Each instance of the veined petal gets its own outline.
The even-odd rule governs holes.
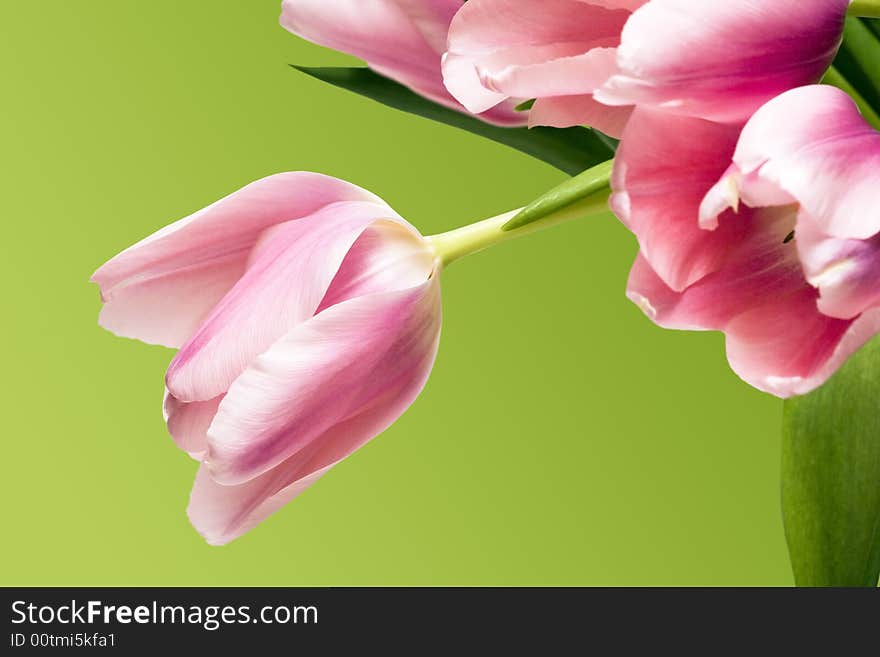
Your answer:
[[[775,187],[799,202],[805,211],[804,219],[814,224],[815,230],[839,239],[867,239],[880,232],[880,214],[876,211],[880,202],[880,134],[865,121],[852,99],[841,90],[825,85],[815,85],[790,91],[764,105],[745,126],[733,160],[745,175],[739,183],[743,193],[755,195],[753,187],[759,185]]]
[[[460,10],[465,0],[393,0],[408,17],[436,53],[441,54],[446,50],[449,26],[456,12]],[[359,1],[356,5],[356,11],[362,11],[364,3]]]
[[[426,95],[445,96],[440,75],[440,60],[449,24],[461,4],[460,0],[451,0],[416,3],[412,1],[395,0],[283,0],[280,21],[282,26],[291,32],[317,44],[356,56],[364,60],[372,67]]]
[[[483,84],[478,70],[472,58],[448,52],[442,56],[442,72],[445,86],[458,102],[471,113],[479,113],[490,111],[509,98],[506,94],[486,88]]]
[[[207,432],[222,400],[222,395],[210,400],[202,402],[182,402],[177,399],[166,390],[163,409],[165,419],[169,433],[177,445],[181,449],[197,460],[201,461],[207,453],[208,448],[207,439]]]
[[[444,80],[449,91],[470,111],[481,111],[511,96],[531,98],[547,95],[575,95],[589,93],[614,71],[613,50],[591,54],[594,49],[610,49],[617,45],[621,29],[630,12],[624,9],[609,9],[607,3],[595,4],[578,0],[544,0],[538,3],[527,0],[470,0],[456,15],[450,27],[448,48],[443,65]]]
[[[206,465],[200,466],[193,486],[187,511],[190,522],[209,545],[224,545],[246,533],[292,500],[314,483],[333,466],[314,470],[307,474],[300,474],[305,468],[293,462],[288,471],[281,466],[241,485],[235,486],[220,485],[212,479]]]
[[[634,11],[649,1],[650,0],[578,0],[581,2],[608,9],[623,9],[631,11]]]
[[[739,0],[735,2],[682,0],[651,0],[633,13],[623,30],[618,56],[621,73],[613,77],[595,94],[598,101],[609,104],[652,106],[671,113],[741,124],[762,104],[788,89],[818,82],[834,58],[842,38],[843,23],[850,0]]]
[[[738,217],[729,213],[722,218],[722,227],[726,221],[748,221],[750,229],[741,240],[730,245],[730,257],[723,267],[680,292],[670,290],[641,255],[633,267],[628,285],[628,294],[655,322],[664,327],[692,330],[720,330],[726,334],[728,358],[735,372],[754,387],[781,397],[804,394],[824,382],[844,360],[868,338],[863,325],[826,316],[816,308],[817,291],[804,279],[794,244],[785,239],[795,223],[796,207],[756,210],[744,208]]]
[[[478,60],[477,71],[483,87],[503,93],[507,97],[540,97],[590,93],[604,83],[616,70],[616,49],[612,47],[600,47],[599,43],[614,43],[617,39],[611,38],[590,46],[582,43],[521,47],[501,50]]]
[[[249,366],[254,359],[293,327],[314,315],[351,247],[367,227],[376,222],[387,220],[403,222],[387,205],[368,202],[343,202],[326,206],[308,217],[281,224],[264,234],[259,244],[255,246],[246,272],[216,306],[171,362],[166,375],[166,385],[173,395],[181,401],[206,401],[224,393],[232,382]]]
[[[643,255],[663,281],[674,290],[680,291],[719,268],[727,258],[731,244],[741,239],[748,228],[747,223],[734,217],[715,231],[702,230],[699,224],[700,208],[705,194],[725,171],[735,148],[738,132],[735,128],[697,119],[669,115],[638,107],[629,120],[616,156],[612,182],[611,208],[638,239]]]
[[[419,284],[407,289],[356,297],[329,307],[307,322],[298,325],[269,348],[232,384],[209,430],[209,466],[213,479],[223,485],[238,485],[262,475],[303,450],[313,448],[330,429],[379,405],[388,404],[388,416],[398,417],[414,399],[412,381],[423,385],[435,357],[440,329],[440,291],[437,277],[429,273]]]
[[[191,522],[210,544],[218,545],[227,543],[245,533],[293,499],[321,477],[333,466],[389,427],[420,393],[429,375],[439,336],[439,327],[434,343],[421,367],[410,376],[403,377],[365,410],[335,425],[274,467],[253,479],[237,485],[222,485],[213,480],[207,465],[201,466],[194,485],[188,512]],[[429,294],[440,294],[435,288]]]
[[[448,29],[454,14],[463,6],[461,0],[289,0],[283,0],[280,22],[289,31],[312,42],[362,58],[375,71],[408,87],[430,100],[459,111],[466,111],[445,88],[441,71],[441,56],[446,47]],[[477,111],[483,121],[504,126],[520,126],[526,124],[526,115],[513,110],[514,102],[495,107],[498,102]]]
[[[340,201],[367,201],[381,203],[380,199],[365,190],[340,180],[314,173],[296,172],[278,174],[254,182],[192,215],[169,225],[117,255],[97,270],[90,280],[99,284],[104,304],[99,321],[102,326],[120,335],[177,348],[188,339],[211,310],[242,276],[250,252],[262,232],[273,225],[306,216],[329,204]]]
[[[844,239],[828,236],[815,228],[815,223],[807,217],[798,220],[796,242],[802,265],[808,282],[819,290],[818,308],[823,314],[844,319],[850,319],[880,304],[880,234],[867,239]]]

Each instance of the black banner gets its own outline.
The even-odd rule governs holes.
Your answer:
[[[286,654],[309,648],[333,655],[334,648],[408,647],[417,652],[441,646],[467,653],[469,648],[533,647],[548,651],[616,647],[622,651],[677,647],[765,649],[774,644],[790,649],[797,645],[838,650],[858,639],[874,643],[880,614],[880,594],[877,589],[703,589],[325,588],[2,588],[6,633],[1,654],[40,650],[108,650],[123,654],[192,647],[227,651],[283,647]]]

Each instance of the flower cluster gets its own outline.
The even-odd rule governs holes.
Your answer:
[[[840,45],[850,0],[395,0],[284,0],[280,23],[294,34],[364,59],[372,69],[435,102],[499,126],[589,126],[620,140],[610,182],[610,208],[637,238],[640,250],[628,280],[628,295],[655,323],[669,328],[724,331],[730,365],[749,384],[780,397],[804,394],[820,385],[880,328],[880,137],[848,95],[821,82]],[[441,313],[439,275],[449,260],[488,245],[511,214],[441,236],[425,238],[379,198],[353,185],[315,173],[285,173],[262,179],[141,241],[106,263],[94,275],[105,303],[99,322],[119,335],[180,349],[167,370],[165,412],[169,432],[181,448],[202,462],[188,509],[192,522],[210,543],[225,543],[247,531],[397,419],[420,393],[438,348]]]
[[[639,240],[640,252],[629,279],[628,294],[656,322],[669,328],[724,330],[732,369],[753,386],[781,397],[809,392],[828,378],[852,352],[880,328],[880,287],[876,282],[880,195],[876,189],[880,160],[880,137],[860,116],[853,102],[838,89],[817,85],[840,46],[849,0],[805,0],[709,2],[698,0],[470,0],[452,20],[443,67],[447,87],[470,111],[484,111],[512,97],[536,98],[529,123],[561,126],[586,123],[622,139],[612,178],[612,209]]]

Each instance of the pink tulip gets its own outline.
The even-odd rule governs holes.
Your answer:
[[[724,331],[730,364],[741,377],[758,388],[781,397],[807,393],[822,384],[857,349],[880,330],[880,173],[880,135],[868,126],[847,94],[829,86],[810,86],[789,91],[761,107],[740,133],[734,128],[694,118],[672,117],[652,110],[637,108],[625,133],[614,176],[612,207],[638,238],[642,250],[629,277],[628,294],[656,323],[669,328]]]
[[[464,4],[463,0],[283,0],[280,24],[291,32],[314,43],[362,58],[375,71],[406,86],[430,100],[463,112],[467,111],[449,93],[444,86],[441,71],[441,55],[445,50],[449,25],[455,13]],[[514,111],[514,101],[477,113],[484,121],[503,126],[520,126],[526,123],[526,114]]]
[[[252,528],[397,419],[420,393],[432,366],[439,340],[441,309],[437,265],[433,250],[420,234],[377,197],[353,185],[320,174],[283,173],[257,181],[189,217],[172,224],[117,255],[94,274],[104,301],[99,323],[119,335],[179,348],[167,371],[165,409],[169,432],[180,447],[202,462],[187,511],[194,526],[212,544],[224,544]]]
[[[541,0],[469,0],[452,21],[443,69],[448,90],[471,111],[484,111],[511,97],[537,98],[529,117],[532,125],[570,126],[584,123],[619,137],[635,104],[673,113],[741,124],[763,103],[787,89],[818,81],[831,62],[840,43],[848,0]]]

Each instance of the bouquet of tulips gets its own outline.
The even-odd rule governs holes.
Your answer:
[[[655,324],[670,329],[722,331],[730,367],[749,385],[785,400],[782,482],[783,515],[796,581],[803,585],[876,585],[880,567],[880,340],[880,249],[880,20],[880,0],[283,0],[280,23],[296,36],[364,59],[366,68],[297,68],[304,73],[387,105],[506,144],[567,172],[572,177],[523,208],[427,237],[373,193],[321,173],[287,172],[259,180],[132,245],[93,274],[104,301],[99,323],[116,334],[178,349],[167,371],[164,409],[168,430],[178,446],[200,462],[187,514],[209,544],[224,544],[247,532],[396,420],[422,391],[437,353],[441,326],[441,273],[453,262],[504,241],[566,221],[612,212],[637,238],[640,249],[626,285],[628,298]]]

